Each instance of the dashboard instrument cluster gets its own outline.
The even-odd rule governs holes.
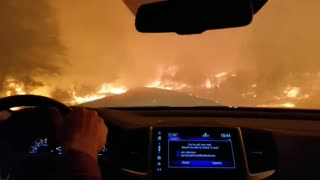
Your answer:
[[[43,138],[38,138],[33,141],[29,148],[29,149],[28,153],[31,154],[37,155],[41,154],[41,155],[45,154],[58,155],[62,155],[62,147],[60,146],[55,146],[51,144],[47,137],[41,137]],[[106,154],[107,152],[107,148],[108,147],[104,146],[100,153],[99,152],[98,156],[102,156]]]

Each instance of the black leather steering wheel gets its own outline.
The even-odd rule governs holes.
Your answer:
[[[15,96],[3,97],[5,98],[0,98],[0,110],[7,110],[13,107],[31,106],[40,107],[54,107],[58,108],[63,115],[65,115],[72,111],[72,109],[60,102],[50,98],[42,96],[36,95],[13,95]]]
[[[60,102],[50,98],[42,96],[34,95],[13,95],[15,96],[3,97],[5,98],[0,98],[0,111],[3,110],[8,110],[13,107],[20,107],[27,106],[44,108],[51,107],[55,107],[60,111],[62,115],[67,115],[70,111],[71,113],[72,109]],[[6,159],[6,154],[0,154],[0,161],[4,162],[0,162],[0,164],[10,162],[10,159]],[[2,178],[3,172],[0,172],[0,179]],[[14,164],[16,163],[10,163],[12,164],[10,165]],[[2,170],[0,166],[0,170],[4,171]],[[42,164],[39,165],[43,166]],[[16,174],[19,175],[19,173]],[[38,173],[33,173],[36,174]]]

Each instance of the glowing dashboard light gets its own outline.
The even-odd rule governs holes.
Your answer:
[[[12,111],[18,111],[24,109],[31,108],[35,108],[35,106],[20,106],[18,107],[14,107],[8,108]]]
[[[11,107],[13,108],[8,108],[12,111],[18,111],[24,108],[22,107]]]

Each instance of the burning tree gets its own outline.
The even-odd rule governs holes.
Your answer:
[[[31,2],[26,0],[2,0],[0,3],[0,59],[0,96],[4,96],[9,84],[7,79],[13,78],[16,81],[22,83],[26,89],[40,86],[43,84],[39,82],[33,77],[47,75],[58,75],[61,69],[61,65],[65,62],[63,57],[65,49],[58,37],[58,31],[57,26],[52,9],[46,0],[36,0]]]

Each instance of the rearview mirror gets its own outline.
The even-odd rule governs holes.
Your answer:
[[[175,32],[179,34],[196,34],[201,33],[207,30],[245,26],[251,23],[253,16],[268,0],[169,0],[167,1],[156,2],[143,5],[139,7],[136,16],[136,23],[135,21],[136,28],[139,32],[148,33],[156,33]]]

